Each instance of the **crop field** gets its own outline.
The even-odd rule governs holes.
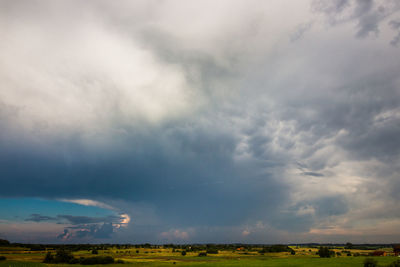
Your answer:
[[[318,248],[301,248],[291,247],[295,252],[295,256],[288,252],[273,252],[260,254],[258,249],[243,250],[239,251],[233,250],[224,250],[220,251],[216,254],[207,254],[207,256],[199,256],[199,252],[188,252],[183,256],[182,251],[169,248],[112,249],[98,250],[97,256],[110,256],[117,260],[122,260],[124,263],[118,263],[103,265],[111,267],[134,266],[178,266],[187,267],[191,266],[195,267],[210,266],[228,266],[232,267],[241,266],[312,266],[362,266],[365,259],[370,257],[366,255],[374,250],[346,250],[346,253],[350,252],[353,256],[347,256],[341,248],[332,249],[337,254],[329,258],[320,258],[317,254]],[[49,266],[58,267],[79,267],[88,265],[70,264],[54,264],[42,263],[46,255],[49,251],[55,254],[55,250],[37,251],[33,251],[15,248],[0,248],[0,256],[5,256],[6,260],[0,261],[0,267],[45,267]],[[398,259],[388,251],[388,256],[372,257],[378,262],[379,266],[387,266]],[[92,250],[79,250],[72,253],[75,258],[88,258],[93,256]]]

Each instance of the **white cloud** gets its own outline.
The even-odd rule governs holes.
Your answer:
[[[160,235],[161,238],[166,239],[170,241],[188,240],[190,236],[188,231],[185,231],[177,229],[172,229],[166,232],[162,232]]]
[[[58,199],[59,201],[73,203],[86,206],[92,206],[101,208],[106,209],[112,210],[116,210],[117,209],[107,204],[103,203],[102,202],[88,199]]]

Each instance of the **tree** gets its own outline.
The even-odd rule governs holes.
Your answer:
[[[184,249],[181,253],[182,256],[185,256],[187,254],[185,250]]]
[[[93,249],[92,252],[92,254],[98,254],[98,250],[97,249]]]
[[[353,248],[353,244],[349,242],[347,242],[345,246],[345,249],[352,249]]]
[[[10,244],[10,242],[9,241],[4,239],[0,239],[0,246],[9,246]]]

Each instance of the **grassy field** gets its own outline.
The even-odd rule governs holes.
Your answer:
[[[98,255],[105,256],[111,256],[117,259],[123,260],[125,264],[109,264],[108,267],[139,266],[180,266],[184,267],[221,266],[239,267],[240,266],[252,266],[256,267],[267,266],[306,266],[310,267],[315,266],[362,266],[366,256],[342,256],[330,258],[321,258],[316,254],[317,248],[292,248],[296,251],[296,255],[291,255],[287,252],[273,253],[266,253],[262,256],[256,251],[221,251],[217,254],[210,254],[204,257],[199,257],[197,252],[188,252],[186,256],[182,256],[180,251],[173,252],[172,249],[151,249],[139,248],[141,249],[111,250],[107,250],[99,251]],[[8,260],[0,262],[0,267],[79,267],[84,265],[52,264],[47,264],[41,263],[47,251],[30,251],[18,249],[7,249],[0,251],[0,255],[6,256]],[[373,257],[379,262],[379,266],[385,266],[400,258],[392,256],[386,256],[384,257]],[[76,257],[89,257],[93,256],[90,251],[85,250],[72,253]],[[371,251],[360,251],[352,250],[351,254],[360,253],[367,253]],[[337,253],[342,249],[335,249]]]

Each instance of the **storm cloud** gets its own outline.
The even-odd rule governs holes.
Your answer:
[[[400,134],[400,63],[397,36],[400,5],[395,1],[310,1],[306,2],[280,1],[118,1],[6,1],[0,3],[0,25],[3,40],[0,47],[0,196],[9,198],[30,197],[69,201],[85,200],[82,205],[100,206],[130,216],[133,221],[117,231],[114,225],[120,217],[92,217],[69,215],[50,216],[34,214],[26,220],[36,222],[64,220],[72,225],[58,238],[114,238],[115,242],[250,242],[329,241],[333,234],[340,234],[344,242],[360,237],[359,233],[371,233],[370,242],[380,242],[387,235],[397,235],[400,222],[398,205]]]

